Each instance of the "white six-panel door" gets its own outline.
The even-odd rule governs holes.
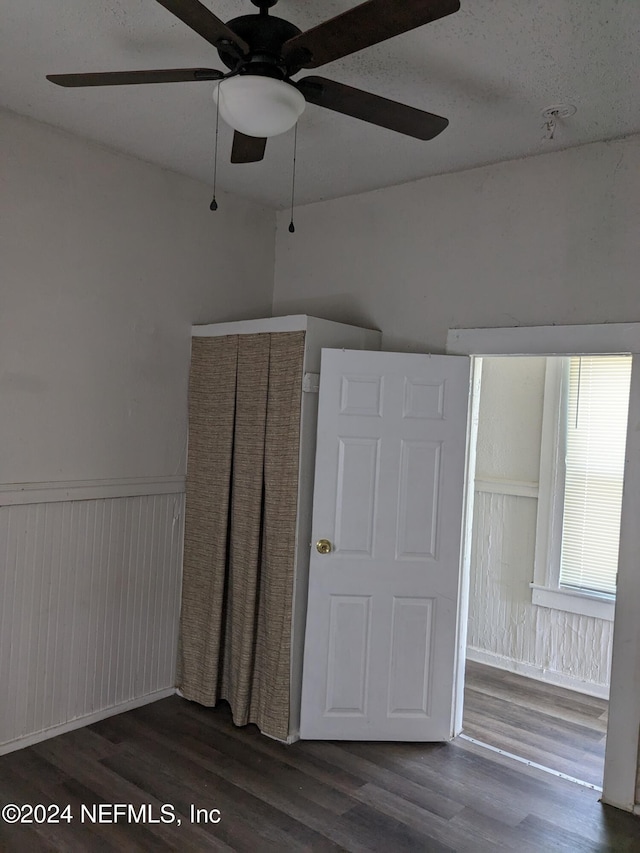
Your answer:
[[[302,739],[446,740],[452,737],[460,565],[460,551],[469,386],[469,358],[459,357],[335,350],[322,351],[311,558],[301,713]],[[329,540],[331,551],[321,554],[316,547],[317,540]]]

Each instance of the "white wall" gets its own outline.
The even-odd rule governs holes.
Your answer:
[[[558,323],[626,322],[640,320],[637,277],[640,261],[640,135],[424,180],[392,188],[297,208],[295,235],[287,233],[287,213],[278,215],[274,313],[302,312],[383,329],[383,348],[443,351],[449,327],[513,326]]]
[[[272,211],[228,196],[220,196],[218,213],[208,211],[211,188],[8,112],[0,112],[0,673],[8,704],[1,703],[0,741],[12,748],[59,729],[158,695],[158,691],[173,688],[179,594],[187,390],[191,324],[269,315],[272,301],[275,221]],[[94,665],[81,665],[92,654]]]
[[[545,357],[526,357],[522,358],[483,358],[476,456],[476,479],[511,481],[537,484],[539,476],[543,404],[546,361]]]
[[[216,214],[209,211],[209,187],[8,112],[0,112],[2,187],[0,195],[0,483],[154,476],[185,473],[186,390],[191,324],[270,315],[272,293],[274,222],[271,211],[225,195]]]
[[[610,674],[613,627],[612,622],[533,605],[529,584],[533,580],[545,369],[545,358],[483,358],[478,426],[468,630],[468,657],[557,684],[601,696],[607,696]]]
[[[431,178],[396,187],[297,208],[295,235],[288,234],[286,211],[278,215],[273,313],[301,312],[382,329],[384,349],[444,352],[448,328],[598,323],[639,321],[640,219],[640,135]],[[490,494],[476,503],[476,518],[515,513],[530,527],[535,514],[528,497]],[[532,539],[493,543],[492,560],[512,559],[517,552],[531,559]],[[605,650],[587,671],[577,672],[576,677],[599,682],[604,678],[609,652],[607,637],[597,646]],[[522,587],[530,568],[522,563],[516,590],[509,592],[519,607],[513,618],[521,620],[525,594]],[[595,647],[595,625],[579,626],[586,653]],[[540,625],[558,636],[571,627],[556,619],[556,626]],[[548,649],[531,650],[540,666],[548,665]],[[517,478],[534,479],[531,464],[520,468]],[[498,618],[494,612],[486,612],[484,619]]]

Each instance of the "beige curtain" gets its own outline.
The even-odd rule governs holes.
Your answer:
[[[189,451],[179,666],[179,688],[185,697],[209,706],[228,699],[237,725],[255,722],[263,732],[282,739],[288,735],[289,709],[290,641],[298,475],[299,431],[304,332],[193,339],[189,395]]]

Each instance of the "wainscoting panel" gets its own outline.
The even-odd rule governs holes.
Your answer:
[[[139,699],[174,687],[181,567],[184,494],[180,493],[1,506],[0,516],[0,752],[42,732],[128,704],[140,704]]]
[[[500,494],[495,491],[475,490],[468,633],[469,658],[599,696],[608,695],[613,631],[613,622],[533,605],[529,585],[533,578],[537,500],[521,493]]]

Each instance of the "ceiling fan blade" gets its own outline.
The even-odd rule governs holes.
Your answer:
[[[369,0],[291,39],[284,44],[283,51],[286,58],[305,68],[315,68],[458,11],[460,7],[460,0]]]
[[[446,128],[449,122],[446,118],[433,114],[339,83],[321,77],[311,76],[293,83],[309,102],[421,140],[432,139]]]
[[[152,70],[134,71],[86,73],[57,75],[47,75],[47,80],[64,87],[77,87],[123,85],[178,82],[208,80],[218,80],[225,76],[223,72],[212,69],[193,68],[189,69]]]
[[[248,136],[236,130],[234,133],[231,157],[231,163],[251,163],[261,161],[264,156],[267,139]]]
[[[249,53],[249,45],[237,35],[224,23],[197,0],[156,0],[160,4],[215,47],[222,40],[235,44],[242,54]]]

